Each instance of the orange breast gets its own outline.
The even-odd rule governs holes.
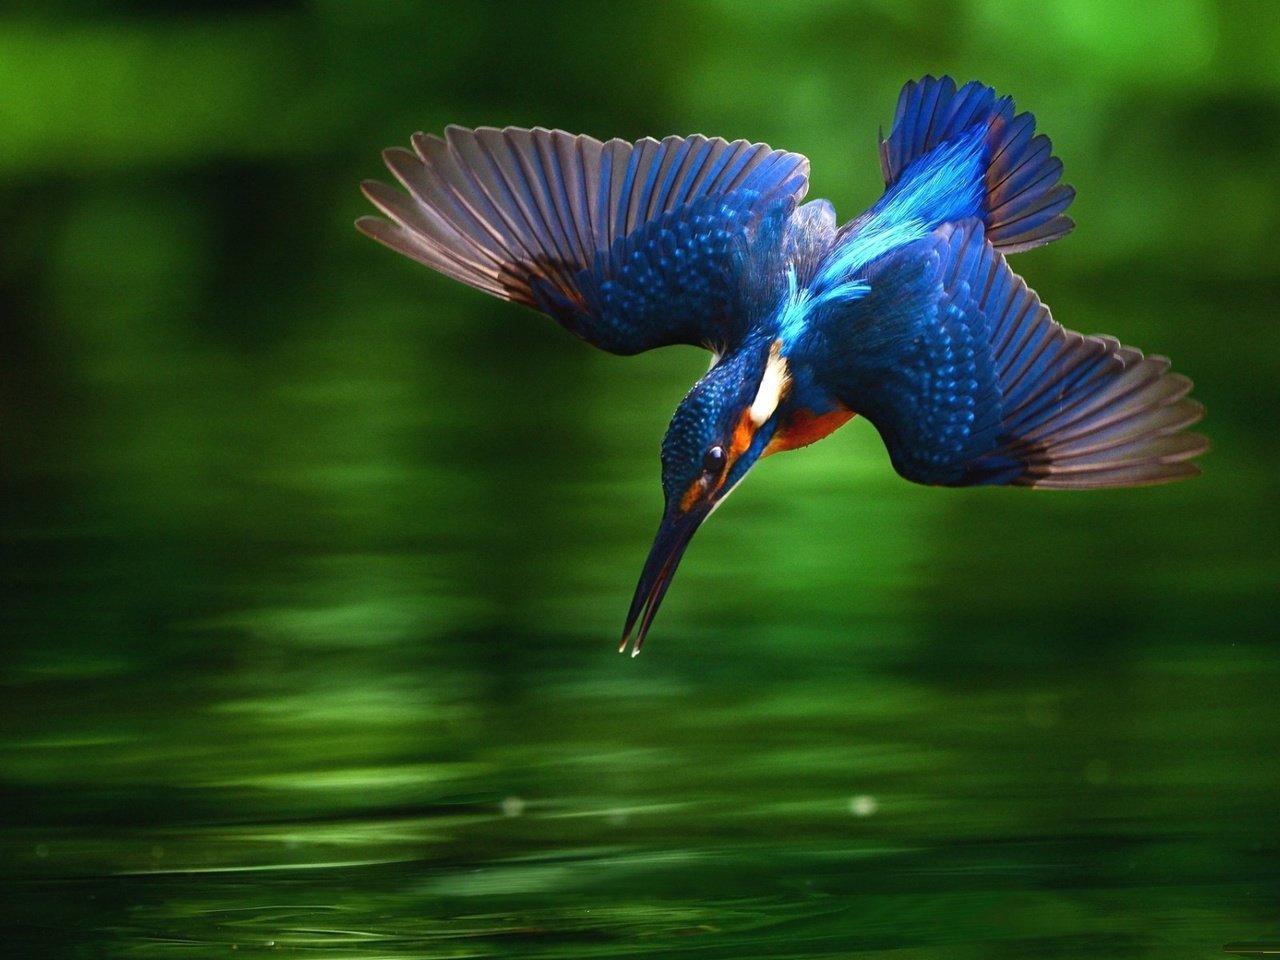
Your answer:
[[[799,410],[792,414],[785,424],[779,427],[764,452],[764,457],[779,452],[795,449],[809,445],[833,432],[853,417],[855,413],[847,408],[840,406],[831,411],[816,415],[807,410]]]

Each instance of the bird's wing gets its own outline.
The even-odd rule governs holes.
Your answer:
[[[441,136],[416,134],[413,152],[396,147],[384,152],[384,161],[409,194],[370,180],[363,185],[364,193],[389,219],[365,216],[356,226],[377,241],[444,274],[490,294],[544,311],[588,342],[611,352],[628,354],[673,343],[716,344],[725,340],[738,293],[743,242],[767,211],[788,212],[807,190],[808,160],[803,156],[745,142],[695,137],[606,142],[546,129],[466,129],[452,126]]]
[[[978,220],[940,227],[929,237],[874,262],[867,271],[869,294],[819,319],[818,333],[827,353],[819,375],[826,389],[878,427],[897,472],[915,482],[949,485],[1004,484],[1067,488],[1094,488],[1158,483],[1196,474],[1199,468],[1188,461],[1208,448],[1205,437],[1181,431],[1201,418],[1203,407],[1187,397],[1192,382],[1168,371],[1168,360],[1143,354],[1108,337],[1086,336],[1064,329],[985,238]]]

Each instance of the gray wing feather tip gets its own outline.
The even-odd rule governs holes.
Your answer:
[[[1071,478],[1058,477],[1024,478],[1014,483],[1037,489],[1072,490],[1095,490],[1143,487],[1161,485],[1199,476],[1202,471],[1198,464],[1186,461],[1161,465],[1157,468],[1140,471],[1128,469],[1113,472],[1110,476]]]
[[[362,233],[374,239],[378,239],[378,233],[381,226],[387,224],[387,221],[379,217],[371,215],[363,215],[354,221],[354,227]]]

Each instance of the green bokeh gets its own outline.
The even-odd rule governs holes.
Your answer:
[[[0,547],[0,915],[14,956],[224,956],[231,947],[336,957],[605,956],[1220,957],[1223,943],[1280,934],[1280,713],[1278,457],[1280,152],[1280,15],[1265,0],[983,2],[334,3],[15,5],[0,21]],[[626,359],[595,353],[544,319],[443,280],[358,236],[359,180],[383,175],[378,150],[449,123],[543,125],[624,138],[694,132],[764,140],[812,158],[813,190],[850,218],[880,190],[874,139],[905,80],[929,72],[985,80],[1035,113],[1078,191],[1075,234],[1015,262],[1064,324],[1172,356],[1208,408],[1205,476],[1167,488],[1074,495],[916,488],[896,478],[872,428],[858,421],[812,449],[766,461],[698,536],[640,659],[612,652],[660,507],[656,451],[671,410],[707,360],[680,348]]]

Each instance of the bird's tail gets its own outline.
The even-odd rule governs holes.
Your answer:
[[[1035,134],[1035,119],[1029,112],[1015,115],[1012,97],[997,98],[995,91],[973,80],[957,89],[952,78],[927,76],[920,80],[907,82],[900,95],[890,136],[880,142],[881,165],[887,189],[899,181],[917,158],[981,125],[986,129],[983,142],[985,164],[981,215],[987,239],[1005,254],[1034,248],[1063,236],[1073,228],[1073,222],[1063,214],[1074,198],[1074,188],[1058,182],[1062,173],[1062,162],[1052,155],[1049,137]]]

